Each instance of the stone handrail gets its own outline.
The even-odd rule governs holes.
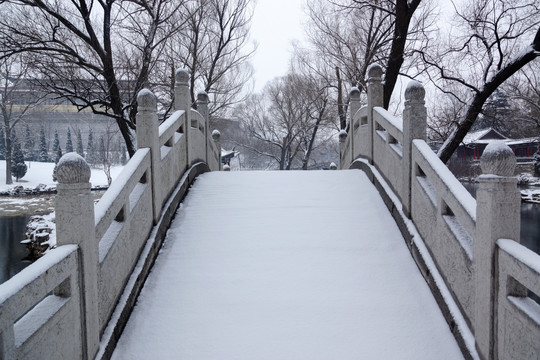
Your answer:
[[[196,112],[192,109],[188,84],[189,74],[182,69],[176,73],[175,94],[175,112],[159,126],[157,111],[157,100],[149,90],[143,89],[138,95],[137,134],[137,151],[95,207],[89,184],[90,168],[83,158],[74,153],[68,153],[59,161],[57,169],[58,182],[56,204],[57,247],[17,275],[0,286],[0,359],[62,359],[93,359],[97,356],[107,358],[129,311],[158,251],[166,229],[182,196],[198,173],[210,170],[221,170],[219,132],[208,133],[208,95],[199,93]]]
[[[379,190],[401,229],[414,257],[440,304],[442,309],[467,357],[478,357],[482,359],[536,359],[540,351],[540,305],[529,293],[540,295],[540,256],[519,244],[520,228],[520,198],[513,172],[515,157],[509,148],[496,143],[487,147],[481,160],[484,175],[480,176],[477,201],[470,195],[426,143],[426,109],[424,105],[425,90],[420,83],[411,80],[405,92],[405,106],[401,120],[382,109],[383,71],[379,65],[372,65],[368,70],[367,106],[360,107],[360,92],[354,87],[350,94],[350,120],[348,130],[340,132],[340,169],[360,168],[366,171]],[[472,344],[466,333],[474,337]],[[458,314],[464,321],[456,320]]]
[[[73,245],[67,245],[50,251],[47,256],[43,257],[27,267],[24,272],[17,274],[7,282],[2,285],[0,296],[0,354],[2,359],[30,358],[39,359],[42,353],[50,354],[52,358],[82,358],[84,340],[80,322],[74,320],[80,312],[81,303],[80,282],[78,247]],[[56,343],[50,341],[49,335],[53,333],[64,341]],[[70,319],[70,326],[58,326]]]

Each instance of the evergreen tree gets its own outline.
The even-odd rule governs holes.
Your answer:
[[[127,151],[124,145],[123,147],[122,145],[121,149],[121,153],[120,162],[123,166],[124,165],[127,163],[127,159],[126,154]]]
[[[17,137],[15,128],[12,128],[11,133],[11,137],[10,135],[11,141],[13,144],[16,141]]]
[[[34,161],[35,159],[35,153],[34,149],[35,145],[34,137],[30,130],[30,128],[28,124],[26,124],[25,135],[25,159],[29,161]]]
[[[59,138],[57,129],[56,131],[55,129],[54,139],[53,143],[52,150],[53,155],[57,153],[58,149],[60,146]]]
[[[73,146],[72,141],[70,128],[68,126],[67,132],[66,149],[66,153],[73,152]]]
[[[11,167],[12,175],[15,176],[16,180],[17,181],[25,175],[27,170],[27,166],[24,161],[24,155],[21,148],[20,144],[16,136],[13,140],[13,154],[12,158]]]
[[[76,151],[80,156],[84,157],[84,151],[82,142],[82,138],[80,129],[78,129],[77,134],[77,142],[76,146],[77,150]]]
[[[107,156],[104,142],[104,138],[102,135],[99,140],[99,146],[98,159],[100,164],[105,164],[105,163],[107,159],[106,154]]]
[[[39,157],[38,161],[43,162],[48,162],[49,160],[46,141],[44,128],[42,127],[41,126],[40,135],[40,140]]]
[[[55,166],[53,170],[53,181],[57,181],[56,173],[57,169],[57,166],[59,161],[63,154],[62,155],[62,150],[60,146],[59,146],[55,155]]]
[[[96,161],[96,157],[94,144],[92,128],[89,131],[87,148],[86,155],[86,159],[89,164],[93,165]]]
[[[5,136],[4,129],[0,124],[0,160],[5,160],[6,153]]]
[[[534,176],[539,177],[540,177],[540,147],[534,154],[533,156],[534,160]]]

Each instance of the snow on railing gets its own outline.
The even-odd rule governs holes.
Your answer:
[[[540,305],[530,293],[540,295],[540,257],[519,245],[520,213],[520,200],[514,175],[515,157],[510,149],[498,144],[486,149],[481,160],[484,175],[479,178],[480,186],[476,201],[426,144],[426,109],[424,105],[425,90],[420,83],[411,80],[405,92],[405,105],[402,120],[393,116],[382,108],[383,90],[382,67],[373,64],[368,70],[367,106],[360,108],[360,92],[354,87],[350,94],[350,120],[348,131],[340,132],[340,168],[358,167],[357,158],[365,158],[382,176],[376,177],[384,180],[388,186],[380,186],[381,191],[392,191],[400,201],[402,213],[410,218],[428,249],[454,299],[474,333],[477,350],[483,358],[535,358],[540,352],[537,341],[540,337]]]
[[[77,246],[73,245],[65,245],[52,250],[2,285],[0,289],[0,359],[14,359],[23,358],[34,359],[43,358],[44,353],[52,355],[48,358],[69,358],[76,359],[83,358],[83,346],[84,342],[80,319],[84,316],[81,311],[81,293],[77,290],[80,288]],[[52,342],[49,334],[53,334],[64,341],[58,342]],[[69,326],[64,326],[66,319],[70,319]],[[43,345],[47,346],[46,352],[41,349]]]
[[[152,227],[166,217],[170,220],[174,211],[169,208],[177,203],[196,173],[209,170],[220,170],[221,160],[218,133],[210,138],[208,128],[208,95],[199,93],[198,112],[191,109],[190,91],[188,86],[189,74],[182,69],[176,73],[175,94],[175,112],[159,126],[157,112],[157,100],[149,90],[144,89],[138,94],[137,137],[138,150],[95,207],[90,189],[90,168],[83,158],[74,153],[65,154],[57,166],[58,192],[56,203],[57,243],[58,247],[0,286],[0,359],[41,358],[94,358],[98,350],[100,341],[117,306],[124,307],[119,301],[142,252],[154,257],[157,251],[145,251]],[[135,286],[142,286],[142,279],[130,281]],[[148,265],[153,261],[143,259]],[[174,192],[174,200],[168,200]]]
[[[497,302],[498,314],[503,314],[498,319],[497,335],[498,339],[498,358],[503,359],[527,359],[537,357],[540,352],[538,341],[540,324],[540,305],[538,301],[540,293],[540,256],[515,241],[507,239],[498,239],[497,244],[500,249],[498,253],[499,271],[498,277],[499,289]]]

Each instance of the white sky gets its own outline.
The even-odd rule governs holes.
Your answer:
[[[271,80],[276,77],[284,75],[287,70],[292,49],[292,40],[301,40],[305,38],[303,27],[306,17],[303,10],[305,0],[257,0],[251,27],[251,39],[259,44],[257,50],[252,60],[255,72],[254,75],[255,86],[254,91],[258,92],[263,88],[267,81]]]

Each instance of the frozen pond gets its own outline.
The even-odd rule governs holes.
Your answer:
[[[31,263],[29,260],[22,260],[27,257],[29,253],[25,245],[20,244],[20,242],[23,238],[25,228],[28,221],[28,217],[4,217],[0,216],[0,282],[1,284],[16,274]]]

